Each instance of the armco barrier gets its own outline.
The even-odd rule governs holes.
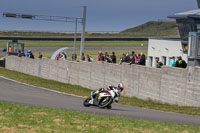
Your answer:
[[[154,68],[137,65],[131,65],[125,64],[121,65],[115,64],[111,64],[103,62],[82,62],[60,61],[53,60],[47,59],[37,59],[21,58],[13,56],[8,56],[6,63],[6,68],[12,70],[36,76],[71,84],[78,85],[89,88],[95,90],[109,84],[116,85],[121,82],[125,84],[125,89],[123,95],[130,97],[136,97],[142,99],[150,99],[165,103],[181,105],[188,106],[200,106],[200,67],[190,67],[186,69],[183,69],[171,67],[164,67],[161,69]]]

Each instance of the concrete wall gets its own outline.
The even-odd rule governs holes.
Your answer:
[[[59,61],[47,59],[43,59],[41,60],[37,59],[21,58],[12,56],[8,56],[6,63],[6,68],[8,69],[17,71],[32,75],[67,83],[78,85],[89,88],[95,90],[109,84],[116,85],[121,82],[125,84],[125,89],[123,95],[130,97],[136,97],[142,99],[150,99],[158,101],[165,103],[182,105],[187,106],[200,106],[200,69],[199,67],[184,69],[168,67],[164,67],[161,69],[136,65],[131,65],[125,64],[121,65],[98,62],[81,62]]]

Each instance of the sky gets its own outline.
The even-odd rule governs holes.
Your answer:
[[[155,21],[162,19],[167,19],[167,16],[172,15],[176,13],[190,10],[197,9],[197,4],[196,0],[0,0],[0,31],[5,30],[12,30],[35,31],[42,31],[61,32],[74,31],[75,23],[58,22],[44,21],[32,20],[20,19],[6,18],[2,16],[3,12],[16,13],[28,14],[43,15],[55,16],[74,17],[82,17],[83,12],[82,6],[87,6],[86,31],[91,32],[91,31],[96,32],[98,31],[103,32],[115,32],[122,31],[126,29],[134,27],[152,20]],[[78,31],[81,31],[81,24],[78,24]]]

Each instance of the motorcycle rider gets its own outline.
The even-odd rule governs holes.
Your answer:
[[[115,102],[118,102],[120,95],[120,94],[123,90],[124,88],[124,84],[120,83],[120,85],[119,83],[117,87],[110,85],[106,86],[106,88],[101,88],[92,94],[92,97],[91,104],[93,104],[93,102],[96,96],[103,91],[108,91],[113,90],[111,91],[115,92],[115,97],[114,98]]]

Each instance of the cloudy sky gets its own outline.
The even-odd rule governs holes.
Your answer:
[[[57,32],[72,31],[74,30],[74,23],[52,22],[45,21],[27,20],[21,19],[3,18],[2,16],[3,12],[20,13],[42,15],[60,16],[73,17],[82,17],[82,6],[87,6],[87,18],[86,31],[121,31],[126,29],[131,28],[144,23],[148,21],[162,19],[167,19],[167,16],[176,13],[191,10],[197,8],[197,4],[196,0],[0,0],[0,30],[23,30],[46,31],[53,31]],[[78,25],[78,30],[81,30],[81,25]]]

